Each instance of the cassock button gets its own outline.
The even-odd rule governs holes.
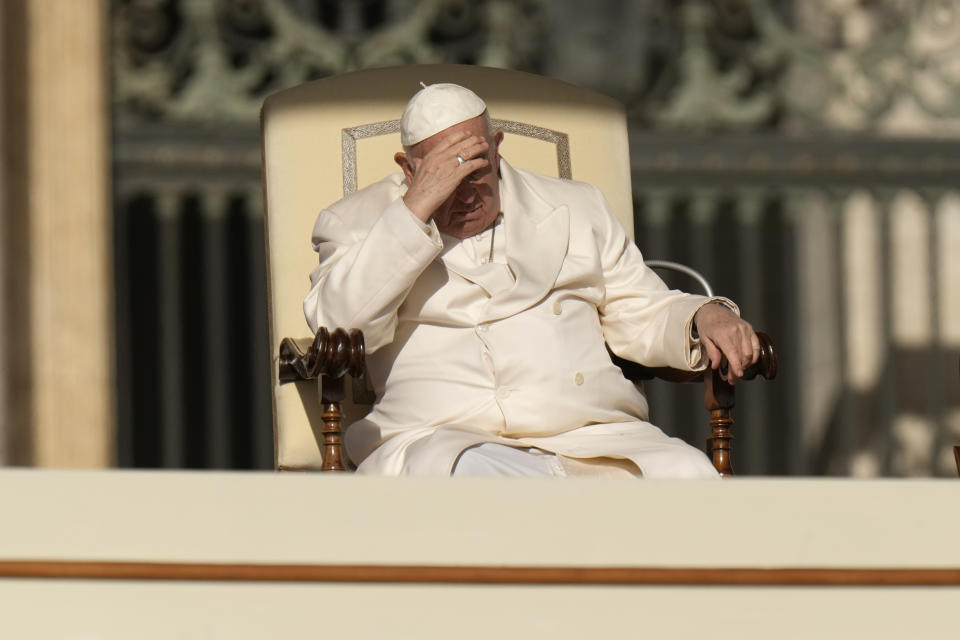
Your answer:
[[[485,333],[489,330],[489,326],[486,324],[482,324],[478,325],[476,330],[481,333]]]
[[[510,390],[503,387],[499,387],[496,392],[496,397],[500,400],[506,400],[510,395]]]
[[[581,372],[576,372],[574,377],[574,381],[576,385],[582,385],[584,381],[584,378]]]
[[[561,315],[562,311],[562,305],[560,301],[554,301],[552,306],[552,310],[555,315]]]

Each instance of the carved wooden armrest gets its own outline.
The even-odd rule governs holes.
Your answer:
[[[733,475],[730,452],[733,437],[730,432],[733,422],[731,414],[734,406],[734,387],[725,381],[729,369],[725,358],[718,370],[708,368],[704,371],[695,372],[666,368],[651,368],[614,356],[614,363],[618,365],[628,379],[633,382],[658,378],[673,382],[690,382],[703,380],[705,384],[704,395],[705,407],[710,413],[711,434],[707,441],[707,450],[717,471],[724,476]],[[759,376],[772,381],[777,375],[778,358],[772,339],[766,333],[756,332],[761,346],[759,360],[745,370],[743,380],[751,380]]]
[[[324,411],[322,417],[324,422],[323,435],[324,441],[322,471],[345,471],[342,452],[342,404],[345,394],[344,376],[348,373],[355,378],[362,376],[365,370],[365,352],[363,334],[354,328],[348,331],[338,328],[331,332],[322,326],[317,332],[309,348],[304,352],[293,338],[284,338],[279,348],[279,380],[281,384],[303,380],[313,380],[321,377],[321,401]]]

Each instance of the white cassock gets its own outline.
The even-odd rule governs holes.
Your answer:
[[[501,218],[493,229],[462,241],[441,235],[432,221],[426,226],[407,209],[401,198],[407,187],[401,174],[392,175],[335,203],[318,216],[312,238],[320,260],[303,306],[309,325],[361,329],[365,335],[368,375],[378,399],[369,415],[347,428],[346,449],[361,473],[389,475],[449,475],[461,452],[486,442],[533,448],[583,462],[604,457],[631,461],[648,477],[717,477],[712,464],[702,452],[649,424],[646,398],[611,361],[607,350],[647,366],[702,370],[707,363],[703,347],[692,335],[693,314],[712,299],[670,290],[646,265],[596,187],[514,169],[501,159]]]

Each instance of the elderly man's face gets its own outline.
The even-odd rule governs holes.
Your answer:
[[[478,234],[492,225],[500,211],[498,147],[504,136],[499,130],[491,136],[485,116],[479,116],[448,128],[422,141],[412,148],[409,157],[415,171],[422,158],[449,137],[461,132],[486,139],[489,145],[485,155],[489,163],[486,167],[474,172],[461,182],[453,195],[452,204],[448,210],[442,207],[433,217],[440,232],[462,239]]]

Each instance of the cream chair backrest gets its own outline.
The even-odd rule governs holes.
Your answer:
[[[391,158],[401,148],[397,123],[407,101],[420,87],[420,83],[455,82],[471,88],[485,100],[492,118],[506,134],[500,152],[513,166],[591,183],[600,188],[630,235],[633,228],[631,186],[625,109],[614,99],[555,80],[516,71],[456,65],[423,65],[359,71],[311,82],[269,96],[263,105],[261,120],[266,220],[269,310],[276,468],[320,468],[321,412],[315,383],[278,384],[277,353],[283,337],[307,338],[309,331],[302,312],[302,301],[309,287],[308,276],[318,260],[310,245],[312,227],[318,212],[342,196],[399,170]],[[358,418],[355,407],[346,407],[348,421]]]

